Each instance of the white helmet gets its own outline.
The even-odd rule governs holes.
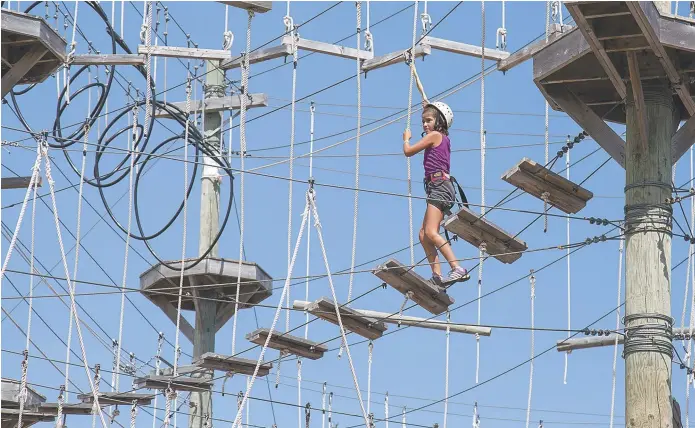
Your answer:
[[[439,101],[437,101],[426,105],[431,106],[437,110],[443,115],[445,119],[447,124],[447,128],[451,128],[453,121],[453,116],[454,118],[453,112],[447,104]]]

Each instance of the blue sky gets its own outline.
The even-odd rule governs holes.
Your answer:
[[[475,337],[451,334],[449,394],[461,393],[449,401],[449,425],[470,424],[474,401],[478,403],[483,427],[516,427],[525,421],[529,378],[528,363],[485,383],[530,358],[531,333],[527,330],[493,327],[530,326],[529,272],[561,259],[536,274],[535,326],[557,330],[535,332],[536,355],[566,336],[567,314],[567,262],[558,246],[567,243],[565,217],[550,217],[547,234],[540,219],[520,235],[532,251],[510,266],[491,259],[484,264],[483,293],[502,288],[481,300],[481,323],[493,326],[492,337],[481,338],[479,384],[475,380],[476,354]],[[409,245],[406,163],[400,151],[405,119],[361,136],[359,188],[391,193],[359,192],[356,264],[372,260],[355,275],[353,296],[359,296],[381,284],[368,270],[385,260],[384,255]],[[530,60],[505,74],[494,72],[485,79],[485,128],[487,132],[485,203],[493,206],[513,189],[498,177],[524,157],[544,163],[544,100],[533,83]],[[534,368],[531,420],[546,426],[609,425],[613,347],[574,352],[569,357],[567,384],[563,384],[564,356],[553,349],[537,359]],[[372,409],[377,419],[384,417],[384,393],[390,393],[390,416],[444,398],[445,333],[390,325],[390,334],[374,342],[371,388]],[[276,279],[287,276],[288,164],[279,164],[245,176],[245,255]],[[349,268],[352,242],[355,141],[351,139],[314,157],[318,209],[332,272]],[[571,255],[571,326],[580,330],[617,307],[618,240],[611,240],[584,247]],[[82,243],[77,280],[120,287],[123,272],[124,236],[107,216],[97,189],[85,185],[81,225]],[[474,205],[481,202],[480,115],[480,80],[445,98],[454,111],[452,170]],[[334,393],[334,419],[342,428],[362,423],[347,359],[337,359],[339,340],[332,340],[324,359],[303,362],[301,404],[312,403],[312,426],[319,425],[322,382]],[[571,178],[578,183],[594,173],[583,185],[595,194],[580,215],[618,220],[623,214],[624,171],[612,160],[596,171],[609,156],[588,138],[571,150]],[[309,101],[316,102],[315,150],[354,137],[355,131],[329,137],[357,125],[356,80],[351,80],[296,104],[296,144],[309,140]],[[89,364],[112,370],[111,339],[119,334],[120,295],[116,288],[77,283],[77,293],[104,293],[78,296]],[[183,193],[182,149],[160,161],[143,177],[138,193],[144,230],[158,230],[177,208]],[[285,427],[297,423],[296,361],[283,362],[279,387],[274,389],[275,371],[254,385],[251,403],[251,425]],[[157,307],[137,293],[129,293],[124,312],[123,348],[152,365],[159,331],[173,344],[176,328]],[[68,327],[68,307],[52,294],[49,285],[63,296],[64,280],[49,280],[48,284],[36,282],[34,308],[45,322],[33,315],[31,338],[62,371]],[[362,124],[384,117],[407,107],[409,72],[402,64],[370,72],[362,82]],[[259,168],[289,156],[291,114],[288,107],[247,124],[248,168]],[[166,2],[171,15],[201,48],[220,49],[223,37],[225,6],[214,2]],[[416,66],[430,97],[479,74],[481,60],[435,51]],[[296,92],[298,99],[356,73],[355,61],[316,54],[299,60]],[[29,175],[35,156],[34,146],[7,104],[2,106],[2,141],[19,141],[19,147],[2,147],[2,176]],[[545,2],[508,2],[507,9],[508,50],[514,51],[542,34],[545,27]],[[300,29],[301,38],[332,42],[355,32],[355,3],[345,1]],[[481,3],[465,1],[434,29],[432,36],[481,45]],[[56,81],[52,76],[16,101],[33,130],[51,129],[55,118]],[[2,286],[2,306],[24,330],[27,326],[27,304],[12,298],[29,290],[28,265],[15,250]],[[51,211],[37,202],[35,258],[55,277],[65,277]],[[270,106],[249,111],[249,120],[291,100],[292,69],[291,64],[250,78],[249,91],[267,93]],[[372,28],[377,56],[408,47],[412,39],[413,7]],[[247,344],[244,334],[270,324],[283,282],[279,280],[265,306],[239,312],[236,350],[253,349],[239,356],[256,359],[260,350]],[[512,234],[524,229],[542,210],[542,202],[524,194],[487,217]],[[3,313],[2,330],[2,377],[19,378],[25,338]],[[68,265],[72,271],[77,220],[77,187],[61,191],[57,198]],[[46,360],[30,358],[28,378],[53,403],[65,378]],[[477,322],[477,269],[472,280],[449,290],[459,308],[451,313],[452,322]],[[284,1],[253,20],[251,47],[256,47],[283,33]],[[78,26],[102,53],[111,49],[101,20],[86,4],[79,4]],[[398,312],[403,296],[391,288],[374,290],[353,303],[354,308]],[[126,275],[128,287],[139,288],[139,276],[156,261],[140,241],[132,240]],[[150,244],[161,258],[179,259],[184,226],[181,218]],[[226,395],[214,394],[214,418],[232,420],[238,391],[246,388],[243,375],[226,381]],[[551,111],[549,125],[551,158],[568,136],[582,130],[564,114]],[[187,257],[198,252],[199,179],[188,203]],[[127,179],[103,192],[120,224],[128,221]],[[125,3],[125,39],[132,50],[138,45],[143,3]],[[167,81],[161,58],[155,75],[158,90],[185,82],[185,66],[175,58],[167,61]],[[350,335],[351,350],[361,389],[367,398],[367,343]],[[671,313],[680,327],[686,271],[685,263],[673,271]],[[239,231],[234,211],[218,247],[221,257],[238,259]],[[61,153],[51,150],[56,190],[80,181]],[[2,222],[13,231],[24,193],[3,190]],[[245,44],[246,12],[229,8],[229,26],[235,36],[232,54],[239,54]],[[494,47],[495,32],[501,24],[501,2],[486,2],[485,46]],[[408,414],[407,421],[414,426],[442,425],[442,403]],[[571,243],[608,233],[611,228],[572,219]],[[291,16],[301,24],[334,3],[291,2]],[[88,107],[87,91],[74,99],[61,120],[63,126],[83,121]],[[298,233],[307,184],[293,184],[293,245]],[[309,338],[319,342],[338,337],[338,327],[320,320],[309,324]],[[371,24],[408,6],[403,2],[371,2]],[[623,424],[623,361],[618,357],[615,423]],[[456,254],[468,268],[477,262],[477,249],[460,240],[453,245]],[[179,133],[179,125],[167,120],[156,123],[150,147],[173,135],[163,125]],[[126,67],[118,67],[120,83],[144,90],[145,79]],[[673,366],[673,392],[684,412],[685,372]],[[217,333],[216,352],[231,354],[232,321]],[[309,275],[326,273],[313,230]],[[421,155],[412,159],[413,196],[423,197]],[[456,5],[452,2],[429,2],[428,9],[435,24]],[[129,99],[116,83],[109,97],[109,110],[123,107]],[[186,46],[185,34],[172,19],[168,29],[170,45]],[[310,299],[331,295],[327,280],[311,282]],[[673,237],[673,266],[688,256],[684,241]],[[678,164],[676,184],[691,179],[688,154]],[[83,368],[72,366],[70,377],[83,391],[89,387]],[[413,222],[416,234],[424,211],[423,199],[413,199]],[[348,276],[333,276],[339,299],[347,299]],[[293,276],[305,276],[306,244],[302,243]],[[110,171],[124,156],[113,149],[99,167]],[[28,247],[32,236],[29,210],[18,238]],[[308,179],[308,159],[295,161],[294,178]],[[250,66],[252,75],[282,65],[280,59]],[[304,299],[304,281],[293,281],[290,299]],[[167,93],[167,101],[184,101],[185,93],[183,85]],[[615,329],[614,311],[593,327]],[[182,335],[183,364],[189,363],[192,346]],[[91,417],[69,417],[70,426],[90,426]],[[102,117],[88,139],[94,144],[106,124]],[[66,153],[79,165],[81,146],[75,143]],[[221,207],[228,202],[229,179],[222,180]],[[88,177],[93,177],[94,145],[87,155]],[[291,313],[292,328],[305,322],[302,312]],[[137,425],[152,424],[152,416],[141,410]],[[87,53],[87,42],[77,34],[77,53]],[[173,362],[173,347],[165,343],[161,356]],[[126,133],[112,143],[112,147],[127,148]],[[85,72],[73,84],[73,91],[88,83]],[[410,262],[407,249],[394,255],[403,263]],[[240,135],[235,127],[231,145],[238,151]],[[426,317],[430,314],[416,306],[408,314]],[[129,424],[128,411],[122,408],[119,423]],[[308,144],[297,144],[295,154],[308,153]],[[228,79],[240,80],[239,69],[227,72]],[[120,26],[121,3],[116,4],[116,29]],[[122,375],[121,389],[130,388],[130,377]],[[277,351],[269,350],[265,359],[277,359]],[[419,130],[419,116],[413,116],[413,130]],[[59,7],[74,13],[74,2]],[[425,256],[416,244],[415,261]],[[100,3],[110,16],[111,2]],[[238,203],[240,181],[233,183]],[[362,23],[366,26],[366,6],[363,2]],[[355,46],[354,35],[342,44]],[[564,170],[564,157],[554,171]],[[41,357],[36,345],[29,354]],[[277,327],[284,329],[284,311]],[[158,418],[165,402],[158,400]],[[9,241],[3,239],[3,259]],[[34,11],[43,16],[43,4]],[[429,277],[427,267],[417,271]],[[73,350],[80,352],[73,335]]]

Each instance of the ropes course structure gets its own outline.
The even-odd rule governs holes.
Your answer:
[[[689,428],[695,375],[695,196],[693,168],[695,61],[691,2],[408,2],[197,2],[2,2],[2,224],[3,426],[101,426],[310,428],[443,427],[618,425],[643,420],[658,404],[660,424]],[[440,253],[455,274],[462,267],[466,275],[448,282],[439,272]],[[634,373],[656,365],[648,388]],[[427,220],[432,209],[442,215],[434,233]],[[690,168],[675,165],[689,151]],[[617,298],[610,290],[618,266]],[[415,240],[420,215],[422,248]]]

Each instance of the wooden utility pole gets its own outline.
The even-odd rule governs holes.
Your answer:
[[[204,164],[201,185],[200,229],[199,240],[199,256],[203,255],[219,232],[219,206],[220,176],[218,168],[212,158],[204,155],[203,160]],[[215,352],[215,341],[217,308],[216,301],[204,299],[210,297],[215,297],[211,289],[207,290],[203,288],[193,289],[195,309],[195,327],[193,356],[194,360],[207,352]],[[189,421],[189,428],[202,428],[211,425],[212,411],[211,392],[192,392],[190,400],[191,405]],[[223,70],[219,68],[220,60],[206,61],[205,103],[212,98],[219,98],[225,96],[224,75]],[[211,152],[216,153],[219,147],[222,118],[219,111],[204,113],[204,143]],[[218,257],[218,248],[217,243],[207,257]],[[202,375],[211,377],[212,373],[208,372]]]
[[[672,349],[670,333],[672,326],[670,298],[671,284],[671,250],[672,206],[665,202],[671,195],[671,140],[678,124],[677,111],[669,85],[665,82],[651,82],[643,85],[644,111],[640,111],[640,102],[635,102],[632,92],[627,92],[627,123],[625,208],[626,232],[626,299],[624,323],[627,336],[624,344],[625,374],[626,422],[628,427],[670,427],[672,422],[671,393],[671,367]],[[639,142],[642,119],[646,119],[646,151]]]

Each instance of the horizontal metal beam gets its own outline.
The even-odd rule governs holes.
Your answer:
[[[625,336],[621,334],[610,334],[606,336],[591,336],[578,338],[566,339],[557,341],[556,347],[558,352],[567,352],[579,349],[585,349],[597,347],[601,347],[614,345],[617,337],[617,344],[623,344],[624,342]],[[689,335],[689,328],[673,328],[674,340],[682,340]]]
[[[372,59],[364,61],[361,68],[363,72],[366,72],[396,64],[405,64],[405,53],[410,49],[405,49],[381,56],[372,58]],[[431,54],[431,47],[428,45],[419,44],[413,51],[413,58],[420,58]]]
[[[206,100],[205,113],[239,109],[241,108],[241,94],[235,95],[216,98],[211,98]],[[267,107],[268,103],[268,98],[266,93],[251,93],[246,106],[248,108]],[[203,105],[201,100],[192,100],[190,107],[191,112],[196,111],[202,111]],[[167,111],[158,108],[155,112],[155,118],[167,118],[171,117]],[[185,111],[186,102],[174,102],[173,105]]]
[[[31,176],[27,177],[2,177],[0,180],[1,187],[4,191],[4,189],[13,189],[28,188],[31,180]],[[41,187],[42,183],[42,177],[38,175],[36,185],[37,187]]]
[[[471,334],[477,334],[483,336],[490,336],[492,328],[488,327],[450,323],[443,321],[431,319],[427,319],[410,316],[400,315],[395,315],[389,313],[350,308],[355,312],[363,316],[376,319],[385,323],[405,325],[422,328],[446,331],[448,326],[451,332]],[[293,308],[302,310],[306,310],[312,302],[296,300],[293,303]]]
[[[144,65],[146,60],[145,56],[137,54],[88,54],[84,55],[76,55],[71,63],[73,65]]]
[[[695,142],[695,116],[691,116],[673,136],[671,145],[672,151],[672,161],[674,165],[679,159]]]
[[[255,12],[256,13],[265,13],[272,10],[272,1],[238,1],[219,1],[220,3],[231,6]]]
[[[483,55],[483,49],[478,46],[437,38],[427,36],[420,43],[428,45],[433,49],[441,50],[453,53],[481,58]],[[510,56],[511,55],[507,52],[495,49],[490,49],[486,48],[484,53],[486,59],[500,61]]]
[[[355,59],[368,60],[373,59],[374,56],[372,52],[323,42],[299,38],[296,42],[298,49],[303,50],[331,55],[349,59]],[[293,42],[292,36],[284,36],[282,39],[282,44],[291,46]]]
[[[150,46],[151,51],[151,55],[164,57],[187,58],[215,60],[224,60],[231,59],[231,51],[227,50],[218,50],[169,46]],[[148,54],[148,47],[144,45],[138,45],[138,54]]]
[[[290,45],[282,44],[281,45],[268,48],[261,49],[254,51],[249,54],[249,63],[250,65],[261,62],[274,59],[287,57],[287,56],[292,55],[292,49]],[[232,69],[241,67],[243,60],[243,56],[239,56],[232,59],[223,61],[220,67],[225,70],[228,69]]]

